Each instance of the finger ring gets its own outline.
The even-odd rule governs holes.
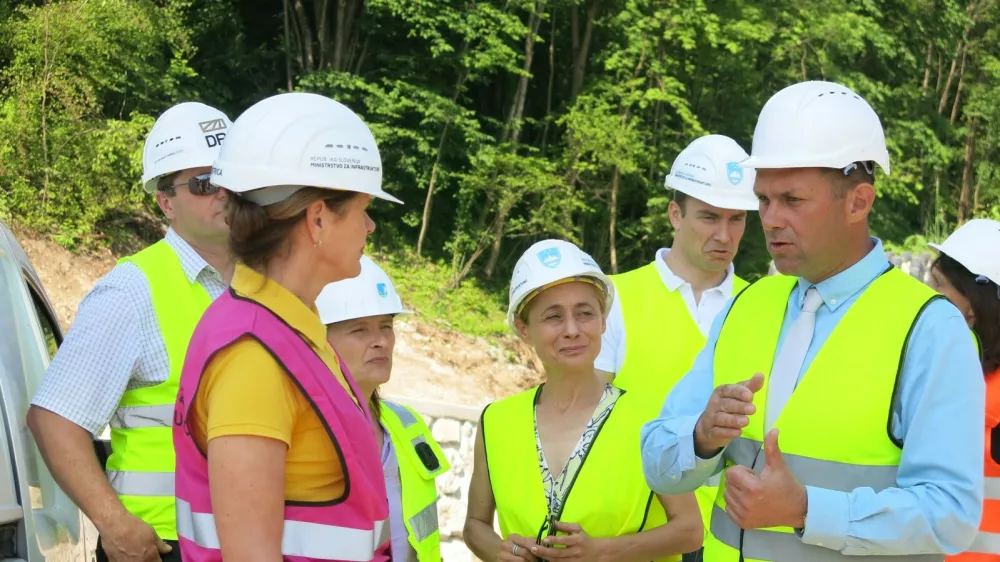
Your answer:
[[[514,544],[512,550],[513,555],[518,556],[519,556],[520,545]]]

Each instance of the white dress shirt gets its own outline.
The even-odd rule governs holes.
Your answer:
[[[696,303],[693,290],[690,284],[670,270],[665,259],[671,248],[662,248],[657,251],[653,263],[666,290],[672,292],[679,291],[689,312],[703,335],[707,337],[715,316],[720,312],[733,294],[734,269],[732,264],[728,265],[727,273],[720,285],[703,291],[700,300]],[[608,318],[606,330],[602,338],[602,344],[600,353],[595,361],[595,367],[602,371],[616,373],[620,371],[626,358],[626,331],[621,307],[618,297],[613,302]]]

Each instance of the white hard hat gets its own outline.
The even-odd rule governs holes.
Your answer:
[[[996,284],[1000,285],[1000,222],[988,219],[973,219],[964,224],[956,230],[941,244],[927,244],[932,248],[954,259],[976,276],[982,276]]]
[[[523,304],[554,283],[561,281],[577,279],[593,281],[603,293],[605,298],[603,312],[606,319],[610,310],[614,295],[614,286],[592,257],[570,242],[554,239],[549,239],[535,243],[522,254],[515,266],[509,292],[508,324],[516,330],[515,322]]]
[[[402,202],[382,190],[382,163],[376,142],[368,126],[351,110],[335,100],[317,94],[296,92],[274,95],[253,105],[237,118],[213,168],[212,182],[233,192],[241,194],[263,206],[283,200],[299,189],[306,186],[363,193],[398,203]]]
[[[740,164],[747,168],[794,168],[811,167],[844,168],[856,162],[875,161],[888,176],[890,172],[889,158],[883,129],[880,119],[868,102],[852,90],[840,84],[823,81],[806,81],[789,86],[779,91],[768,100],[760,112],[754,133],[750,158]]]
[[[211,166],[218,155],[229,128],[232,124],[227,115],[217,109],[198,102],[184,102],[170,108],[157,119],[146,139],[143,151],[143,187],[147,193],[153,193],[156,189],[157,180],[162,176],[187,169]]]
[[[753,189],[756,172],[752,169],[745,170],[738,164],[749,156],[732,138],[714,133],[700,137],[688,145],[675,159],[665,180],[665,186],[681,192],[719,208],[739,210],[757,210],[759,205]]]
[[[315,302],[321,321],[327,325],[353,319],[383,315],[408,314],[413,312],[404,308],[402,301],[388,275],[373,261],[367,256],[361,256],[361,272],[357,277],[346,279],[326,285]]]

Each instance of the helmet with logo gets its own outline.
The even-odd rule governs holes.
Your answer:
[[[973,219],[959,227],[940,244],[932,243],[927,245],[950,257],[959,263],[975,276],[984,278],[986,282],[991,282],[1000,285],[1000,222],[988,219]]]
[[[719,208],[737,210],[757,210],[759,205],[753,189],[756,172],[751,169],[745,170],[738,164],[749,156],[732,138],[716,134],[709,134],[701,137],[690,143],[675,159],[665,180],[666,186]]]
[[[535,243],[523,253],[514,267],[509,293],[508,324],[516,330],[516,320],[525,306],[536,296],[544,290],[564,282],[583,281],[594,284],[601,292],[604,298],[603,315],[607,318],[614,296],[614,286],[592,257],[570,242],[554,239],[549,239]]]
[[[212,166],[219,153],[221,146],[232,123],[226,114],[210,106],[197,102],[184,102],[170,108],[157,119],[146,139],[143,151],[143,172],[142,179],[144,190],[148,193],[153,193],[160,177],[186,169]]]
[[[328,325],[348,320],[384,315],[409,314],[413,312],[405,308],[390,278],[376,263],[367,256],[361,256],[361,272],[357,277],[346,279],[326,285],[315,302],[321,321]]]
[[[822,81],[807,81],[791,85],[774,94],[766,103],[760,112],[754,133],[750,158],[740,164],[746,168],[801,168],[808,167],[845,168],[857,162],[876,162],[888,176],[890,172],[889,156],[881,120],[869,103],[851,89],[837,83]]]
[[[277,203],[305,186],[363,193],[398,203],[402,201],[382,190],[382,163],[376,142],[370,129],[351,109],[332,99],[316,94],[296,92],[275,95],[256,103],[236,119],[214,166],[211,181],[215,184],[242,195],[261,205]]]

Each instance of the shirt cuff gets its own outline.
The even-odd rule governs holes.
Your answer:
[[[800,537],[804,543],[837,551],[842,551],[846,545],[849,521],[849,510],[850,506],[848,493],[810,486],[806,486],[807,498],[807,514],[805,526],[801,533]]]
[[[697,469],[701,470],[709,466],[714,467],[718,465],[722,454],[721,449],[718,454],[708,459],[703,459],[695,453],[694,437],[693,433],[698,420],[700,416],[691,416],[686,418],[680,426],[678,434],[678,461],[681,468],[685,472]]]

